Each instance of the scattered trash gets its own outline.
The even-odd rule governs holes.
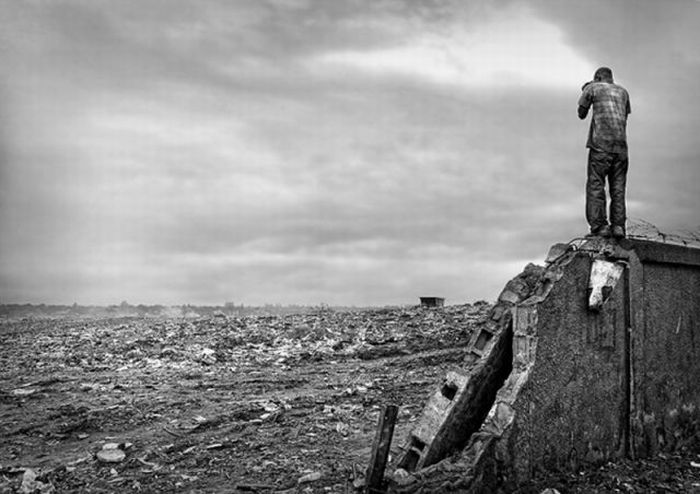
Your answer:
[[[302,484],[314,482],[319,480],[323,477],[321,473],[316,471],[317,472],[312,472],[305,475],[304,475],[298,479],[298,484]]]
[[[34,388],[19,388],[14,390],[13,389],[12,394],[16,396],[27,396],[32,395],[38,392],[38,389]]]
[[[53,485],[49,483],[45,483],[37,480],[37,473],[31,469],[25,469],[19,491],[22,494],[45,494],[54,493],[55,489]]]
[[[140,458],[136,458],[137,461],[143,465],[150,468],[148,470],[144,469],[140,470],[144,473],[150,473],[155,472],[161,469],[162,467],[163,466],[157,463],[146,461],[146,456]]]
[[[362,471],[370,452],[363,448],[372,440],[367,426],[373,424],[386,396],[400,396],[413,405],[401,410],[398,423],[405,428],[417,416],[426,390],[433,388],[451,358],[470,341],[475,325],[488,316],[491,306],[485,303],[477,306],[451,306],[428,312],[416,307],[358,310],[237,317],[156,318],[0,321],[1,328],[7,335],[0,356],[8,363],[0,400],[10,404],[3,417],[3,464],[0,468],[0,491],[37,494],[57,492],[149,492],[198,491],[215,481],[248,492],[344,492],[367,487],[361,471],[348,475],[347,468],[357,461]],[[643,477],[650,490],[665,483],[692,492],[700,466],[700,457],[679,457],[669,452],[665,459],[650,458],[660,475]],[[596,471],[597,478],[628,492],[645,492],[632,473],[624,471],[613,484],[611,474]],[[49,465],[48,459],[59,464],[54,473],[43,470],[26,475],[20,464]],[[595,483],[576,477],[572,481],[581,492]],[[398,469],[391,475],[396,482],[409,473]],[[41,451],[52,456],[29,463]],[[550,478],[546,485],[567,489]],[[49,393],[48,379],[57,377]],[[25,406],[41,399],[41,406]],[[382,357],[382,362],[360,361]],[[128,436],[139,448],[123,439]],[[13,406],[26,399],[22,407]]]
[[[358,477],[353,480],[352,486],[353,485],[354,490],[359,490],[364,488],[366,483],[366,479],[363,477]]]
[[[198,360],[206,365],[213,365],[217,363],[216,352],[215,350],[208,348],[203,348],[198,356]]]
[[[98,460],[104,463],[120,463],[126,458],[126,454],[124,450],[120,448],[124,446],[117,443],[106,443],[103,447],[96,455]]]

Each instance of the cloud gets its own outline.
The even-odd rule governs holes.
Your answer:
[[[63,2],[3,5],[8,50],[0,52],[4,117],[0,123],[0,297],[10,301],[102,303],[224,303],[410,303],[423,294],[445,295],[450,303],[492,297],[528,261],[541,260],[549,244],[580,235],[585,229],[583,210],[586,123],[574,117],[578,89],[605,53],[615,62],[629,56],[634,73],[619,65],[619,77],[648,72],[633,46],[645,31],[622,27],[633,47],[610,46],[618,34],[605,35],[625,14],[602,5],[596,24],[580,12],[531,2],[331,2],[323,1],[179,2]],[[691,218],[697,209],[697,155],[692,144],[698,126],[687,110],[696,56],[682,44],[693,39],[686,27],[673,35],[665,28],[660,48],[640,40],[658,62],[667,46],[683,69],[676,78],[629,79],[633,102],[630,208],[656,219]],[[660,20],[668,29],[673,16]]]
[[[500,11],[497,16],[489,17],[480,22],[465,25],[453,24],[447,29],[436,32],[419,25],[403,39],[397,46],[335,51],[316,56],[308,62],[312,69],[321,69],[335,66],[361,70],[378,75],[400,75],[412,79],[421,79],[439,84],[446,84],[458,88],[489,88],[519,85],[569,89],[578,85],[582,74],[590,73],[594,66],[567,45],[559,28],[532,15],[528,8],[511,7]]]

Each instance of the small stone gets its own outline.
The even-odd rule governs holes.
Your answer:
[[[508,290],[504,290],[499,297],[498,301],[509,303],[515,304],[515,303],[519,302],[520,298],[515,292]]]
[[[104,463],[119,463],[123,461],[126,457],[125,452],[120,449],[103,449],[97,453],[97,459]]]
[[[409,475],[409,473],[405,470],[401,468],[399,468],[394,471],[394,478],[407,478]]]
[[[571,248],[570,244],[558,243],[551,246],[545,260],[546,263],[550,264],[558,259],[568,252]]]
[[[22,481],[19,491],[22,494],[34,494],[38,493],[45,494],[54,493],[55,489],[52,484],[38,481],[36,472],[31,469],[26,469],[23,474]]]
[[[491,320],[498,321],[502,316],[505,310],[505,309],[504,305],[498,304],[493,307],[491,311],[490,318]]]
[[[208,348],[204,348],[201,352],[199,356],[199,361],[207,365],[212,365],[217,363],[216,352],[215,350]]]
[[[349,430],[350,428],[348,424],[343,422],[338,422],[336,425],[336,431],[343,436],[347,436],[349,434]]]
[[[298,484],[301,484],[314,482],[320,480],[322,476],[320,472],[312,472],[303,476],[298,479]]]

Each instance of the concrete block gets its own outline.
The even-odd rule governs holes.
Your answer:
[[[496,392],[511,369],[511,329],[510,316],[507,312],[497,324],[491,321],[482,325],[475,333],[469,345],[465,350],[465,362],[462,368],[449,371],[433,392],[425,405],[416,425],[410,432],[403,448],[403,454],[398,463],[400,469],[411,472],[424,468],[463,448],[471,436],[479,427],[488,412]]]

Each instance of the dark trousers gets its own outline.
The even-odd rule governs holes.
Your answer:
[[[588,170],[586,188],[586,218],[592,231],[608,224],[606,212],[606,199],[605,182],[608,181],[610,198],[610,223],[624,228],[626,219],[626,208],[625,199],[626,179],[628,167],[628,153],[611,153],[590,149],[588,160]]]

